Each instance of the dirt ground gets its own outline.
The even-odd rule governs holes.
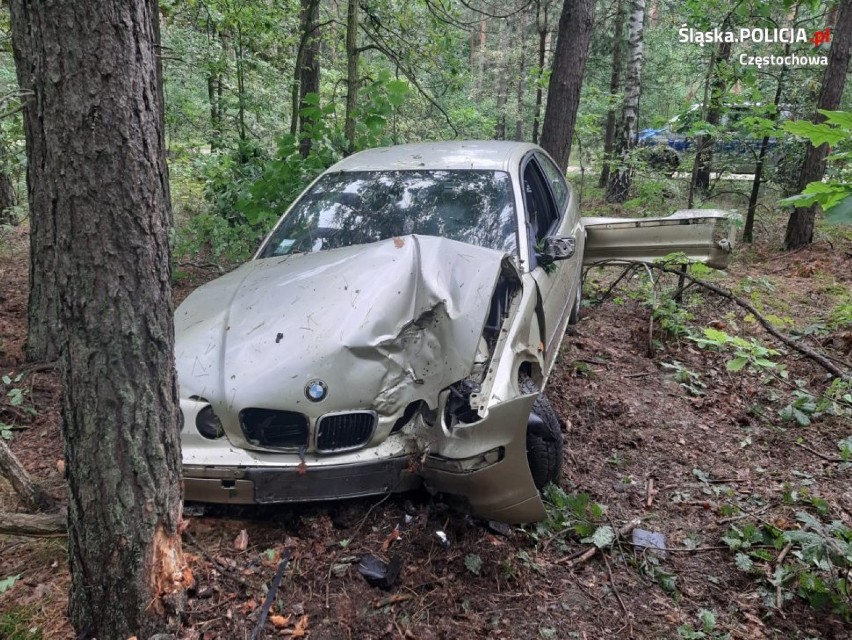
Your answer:
[[[655,349],[649,357],[649,310],[640,277],[629,278],[600,305],[593,301],[621,272],[611,269],[589,273],[581,322],[567,335],[547,393],[564,422],[566,454],[560,497],[583,495],[603,508],[554,506],[548,523],[502,530],[457,513],[422,492],[340,503],[264,509],[187,506],[188,529],[184,544],[195,579],[179,638],[249,638],[257,624],[265,595],[284,553],[291,556],[265,628],[265,637],[308,637],[319,639],[596,638],[852,638],[852,626],[840,615],[812,607],[800,594],[795,578],[777,589],[770,581],[782,551],[774,547],[747,572],[737,567],[734,552],[722,539],[734,528],[796,530],[801,512],[852,527],[852,466],[838,457],[838,440],[852,435],[848,416],[823,415],[804,428],[782,420],[778,411],[792,400],[791,388],[759,371],[728,372],[730,355],[700,348],[688,338],[654,333]],[[833,307],[851,294],[852,240],[836,236],[795,254],[778,253],[776,235],[763,244],[739,251],[730,271],[711,277],[777,317],[785,333],[825,324]],[[20,574],[17,583],[0,595],[0,639],[74,638],[66,617],[67,576],[65,540],[0,537],[0,579]],[[23,404],[0,403],[0,422],[13,426],[10,445],[29,471],[57,500],[63,500],[58,376],[54,370],[31,370],[16,385],[25,391]],[[23,228],[0,239],[0,374],[28,371],[22,353],[26,325],[27,243]],[[782,347],[732,303],[690,288],[684,300],[694,332],[708,326],[756,339],[766,346]],[[593,545],[582,542],[576,524],[586,518],[594,527],[618,528],[638,517],[641,529],[663,534],[669,551],[663,555],[631,544],[629,534],[587,560],[576,557]],[[387,592],[369,585],[356,568],[364,554],[400,561],[399,581]],[[821,394],[827,387],[825,370],[788,350],[776,360],[787,365],[790,378]],[[817,331],[800,339],[840,360],[850,361],[850,326]],[[0,512],[19,509],[12,490],[0,480]],[[678,382],[677,371],[666,364],[688,370],[696,396]],[[712,624],[702,623],[701,610],[713,612]]]

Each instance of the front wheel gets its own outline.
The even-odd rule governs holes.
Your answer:
[[[563,446],[562,432],[558,418],[547,398],[540,393],[533,405],[532,411],[529,417],[526,434],[526,444],[528,463],[536,488],[541,490],[549,483],[557,484],[562,474]],[[525,393],[533,393],[538,391],[537,385],[528,378],[521,381],[521,390]]]

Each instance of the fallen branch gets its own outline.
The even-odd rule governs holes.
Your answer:
[[[36,510],[42,510],[51,506],[51,500],[31,479],[26,470],[11,451],[5,441],[0,438],[0,475],[8,479],[14,489],[26,507]]]
[[[259,621],[251,636],[251,640],[256,640],[262,631],[265,624],[268,613],[275,598],[280,583],[287,566],[290,559],[290,549],[285,549],[282,559],[272,581],[261,609]]]
[[[664,264],[636,261],[619,261],[620,264],[643,266],[647,269],[655,269],[659,271],[681,277],[699,286],[733,302],[749,312],[763,327],[768,333],[793,350],[810,359],[818,364],[833,376],[843,380],[852,381],[852,374],[843,370],[834,364],[830,359],[808,347],[797,342],[779,332],[766,317],[757,310],[752,304],[738,296],[728,289],[700,279]]]
[[[0,513],[0,534],[33,537],[62,537],[67,535],[66,519],[66,513],[59,512],[50,514],[34,514]]]
[[[626,618],[629,629],[629,637],[633,638],[632,618],[632,614],[627,608],[616,586],[611,569],[608,561],[605,555],[603,557],[612,590]]]
[[[566,564],[570,567],[584,563],[594,557],[599,550],[598,546],[593,546],[578,554],[573,554],[556,560],[555,564]],[[629,521],[617,530],[615,540],[625,537],[635,528],[642,522],[638,517]]]
[[[799,442],[794,441],[793,444],[807,451],[828,462],[837,463],[841,463],[845,461],[842,458],[837,456],[830,456],[822,453],[810,447]]]
[[[793,545],[791,541],[780,552],[776,562],[776,574],[782,566],[783,562]],[[783,595],[781,581],[779,578],[776,588],[776,607],[780,610],[783,605]]]

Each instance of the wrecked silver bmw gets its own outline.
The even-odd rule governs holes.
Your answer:
[[[562,464],[562,426],[543,393],[567,324],[578,318],[584,250],[594,248],[597,260],[608,260],[692,249],[693,258],[719,253],[718,228],[725,215],[703,212],[673,226],[690,230],[677,236],[633,232],[638,244],[630,247],[631,234],[612,218],[589,221],[600,240],[589,248],[573,191],[548,155],[536,145],[505,142],[449,142],[369,150],[344,159],[320,176],[289,208],[249,263],[195,291],[176,311],[176,359],[184,420],[182,440],[186,500],[232,503],[270,503],[348,498],[410,489],[419,485],[452,496],[478,516],[511,523],[535,521],[546,515],[538,490],[559,478]]]

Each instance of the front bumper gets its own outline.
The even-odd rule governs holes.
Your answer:
[[[233,467],[183,466],[185,500],[216,503],[245,504],[263,504],[331,500],[359,497],[410,490],[420,485],[420,479],[409,471],[409,458],[405,456],[355,464],[302,467]]]

